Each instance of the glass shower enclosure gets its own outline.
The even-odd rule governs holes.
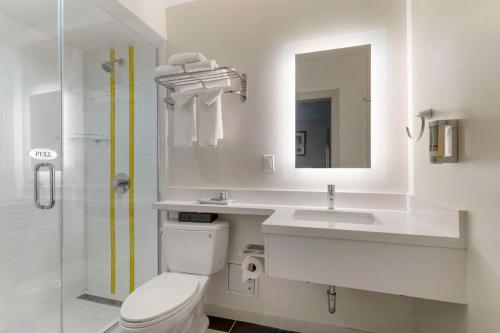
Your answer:
[[[134,288],[157,274],[157,215],[150,205],[157,199],[157,90],[152,78],[157,61],[157,48],[90,0],[28,0],[14,1],[0,0],[0,307],[0,333],[27,332],[105,332],[116,324],[121,302]]]

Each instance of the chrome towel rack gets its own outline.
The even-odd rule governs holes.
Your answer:
[[[233,88],[235,85],[231,83],[230,87],[223,88],[225,93],[235,94],[239,95],[242,102],[247,102],[247,75],[244,73],[240,73],[237,69],[227,66],[207,70],[202,70],[194,72],[186,72],[164,75],[155,77],[156,83],[166,88],[167,90],[167,97],[164,99],[168,106],[173,106],[173,102],[170,97],[169,94],[176,91],[176,88],[194,84],[201,83],[202,87],[205,88],[212,82],[226,79],[235,80],[233,79],[239,80],[239,89],[236,90]]]

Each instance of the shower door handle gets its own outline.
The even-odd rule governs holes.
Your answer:
[[[35,166],[34,171],[34,204],[36,208],[41,209],[50,209],[54,207],[55,203],[55,170],[54,166],[50,163],[40,163]],[[41,168],[48,168],[50,176],[49,177],[49,204],[42,204],[40,200],[40,189],[39,176]]]

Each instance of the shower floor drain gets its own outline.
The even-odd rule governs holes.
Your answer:
[[[83,294],[79,296],[76,298],[83,300],[89,301],[91,302],[100,304],[105,305],[117,307],[121,307],[121,306],[123,302],[121,301],[116,300],[102,297],[89,294]]]

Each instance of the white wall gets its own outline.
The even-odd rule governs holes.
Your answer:
[[[342,191],[407,192],[407,150],[404,128],[406,123],[405,38],[405,4],[400,0],[366,1],[299,1],[279,0],[273,1],[214,0],[210,1],[197,1],[167,9],[167,26],[169,33],[167,49],[169,54],[185,51],[199,51],[225,65],[233,65],[249,75],[249,101],[242,105],[237,96],[224,96],[224,138],[217,148],[169,148],[168,187],[185,187],[325,190],[326,183],[336,183]],[[283,170],[284,160],[283,146],[287,145],[286,140],[294,140],[293,136],[283,137],[283,117],[294,117],[294,110],[283,110],[283,82],[289,77],[282,67],[286,44],[374,30],[385,30],[387,110],[383,114],[390,115],[380,120],[389,130],[382,134],[383,144],[376,148],[388,155],[383,173],[377,177],[365,176],[361,178],[334,171],[320,175],[302,174],[301,178]],[[327,309],[325,286],[268,278],[261,278],[259,296],[251,299],[226,292],[226,270],[214,276],[209,288],[206,301],[212,311],[228,309],[254,314],[253,320],[279,327],[281,323],[265,321],[267,315],[337,326],[348,327],[371,332],[390,333],[412,333],[412,299],[403,297],[339,288],[339,306],[337,315],[331,316]],[[261,229],[262,219],[257,217],[228,215],[223,217],[231,222],[229,259],[234,262],[242,262],[237,253],[243,245],[252,242],[263,244]],[[276,154],[277,173],[265,174],[262,169],[263,154]],[[169,134],[174,130],[170,123]]]
[[[169,33],[168,54],[184,51],[200,51],[224,65],[231,65],[248,74],[249,98],[247,104],[242,104],[237,96],[224,96],[223,106],[224,138],[217,148],[198,148],[186,149],[171,147],[169,151],[169,186],[203,187],[324,190],[326,183],[336,183],[341,190],[356,191],[407,192],[407,146],[401,135],[406,123],[405,103],[406,99],[405,68],[405,3],[397,0],[369,1],[365,0],[345,1],[292,1],[288,0],[266,1],[245,1],[214,0],[210,1],[197,1],[167,9],[167,26]],[[373,129],[375,133],[381,133],[381,142],[377,145],[375,154],[382,154],[383,166],[377,174],[359,170],[318,172],[300,171],[285,169],[285,165],[295,164],[284,151],[295,138],[284,134],[284,120],[294,116],[293,111],[285,109],[288,97],[282,88],[288,84],[289,74],[283,65],[286,61],[286,44],[375,30],[385,30],[387,71],[383,73],[386,79],[387,106],[384,110],[384,119],[377,119],[383,127]],[[263,173],[262,158],[263,154],[275,154],[277,171],[273,174]]]
[[[440,303],[415,303],[416,315],[415,332],[435,333],[460,332],[498,332],[500,328],[500,265],[499,257],[500,249],[500,172],[500,101],[498,97],[500,84],[500,41],[500,2],[493,0],[413,0],[414,88],[415,111],[432,107],[436,112],[436,119],[461,119],[459,130],[459,164],[432,165],[428,161],[428,129],[422,141],[414,145],[413,164],[415,177],[412,179],[415,195],[467,211],[469,229],[468,238],[468,291],[469,303],[467,307],[459,307]]]

